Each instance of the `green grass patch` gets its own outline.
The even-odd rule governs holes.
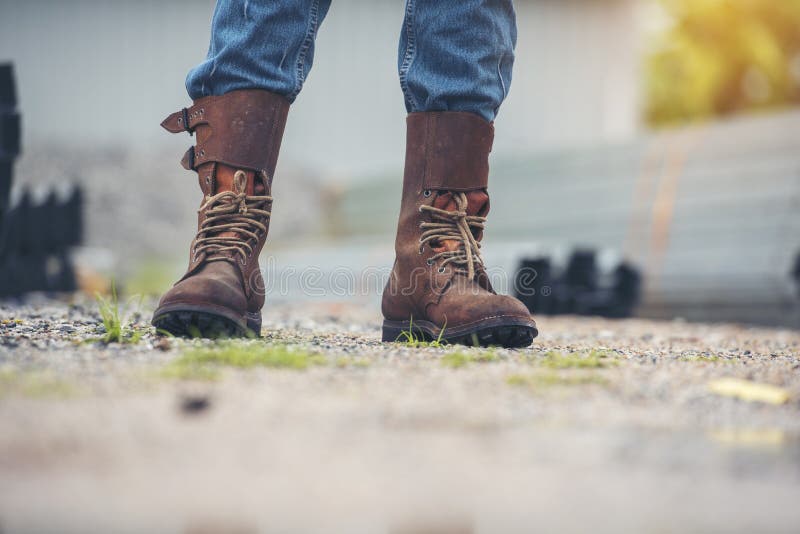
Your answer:
[[[101,317],[105,332],[99,340],[107,344],[114,343],[135,344],[139,342],[143,336],[143,332],[134,328],[130,325],[128,320],[120,310],[115,283],[112,281],[112,291],[110,299],[98,294],[96,296],[99,313]]]
[[[15,369],[0,369],[0,397],[15,396],[30,398],[52,398],[61,399],[76,396],[79,392],[76,386],[59,378],[52,371],[23,371]]]
[[[607,379],[595,373],[572,373],[568,374],[553,372],[538,373],[525,375],[516,374],[509,376],[506,381],[509,385],[519,387],[525,387],[531,389],[539,389],[555,387],[563,387],[593,385],[599,385],[604,386],[608,384]]]
[[[411,317],[409,323],[409,329],[401,332],[395,342],[401,343],[413,348],[440,348],[447,344],[443,342],[443,338],[446,328],[446,323],[442,328],[437,339],[430,341],[426,341],[423,336],[415,334],[413,326],[413,317]]]
[[[336,367],[341,368],[346,368],[350,367],[363,368],[369,367],[372,363],[371,359],[364,357],[341,356],[336,359],[335,363]]]
[[[219,380],[222,374],[220,368],[216,366],[183,360],[179,358],[166,366],[161,370],[160,375],[162,378],[185,381],[205,381],[209,382]]]
[[[305,370],[311,366],[327,364],[326,357],[286,345],[270,345],[250,343],[224,342],[214,346],[201,348],[191,349],[166,366],[162,373],[163,377],[187,380],[215,380],[219,378],[223,368],[251,369],[257,367]]]
[[[615,358],[605,351],[593,350],[587,353],[579,352],[564,353],[556,351],[550,351],[546,353],[542,359],[538,360],[543,367],[554,369],[589,369],[604,368],[612,366],[618,363]]]
[[[733,361],[728,359],[722,358],[718,356],[683,356],[678,359],[682,362],[705,363],[734,363]]]
[[[444,355],[441,360],[442,365],[446,367],[456,368],[460,368],[472,363],[486,363],[498,361],[500,358],[494,351],[482,351],[473,353],[469,352],[457,351],[459,352],[450,352]]]

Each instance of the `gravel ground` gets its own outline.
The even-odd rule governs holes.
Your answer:
[[[103,333],[95,305],[85,300],[65,301],[38,298],[0,306],[0,532],[190,532],[339,532],[444,533],[557,531],[562,532],[798,532],[800,521],[800,332],[739,326],[565,317],[539,319],[541,335],[529,350],[418,347],[380,343],[378,309],[370,302],[270,304],[265,313],[264,338],[238,344],[245,349],[283,346],[309,357],[307,368],[225,367],[216,381],[178,379],[170,372],[183,355],[215,344],[205,341],[161,340],[146,327],[148,305],[133,326],[144,335],[136,344],[106,344],[90,341]],[[708,385],[725,377],[778,386],[787,397],[784,403],[753,402],[716,394]]]

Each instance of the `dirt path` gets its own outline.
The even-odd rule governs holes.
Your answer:
[[[230,345],[193,341],[160,342],[142,326],[144,337],[134,345],[86,343],[101,332],[93,305],[43,301],[0,308],[0,532],[162,532],[189,533],[310,532],[421,533],[578,531],[624,532],[798,532],[800,518],[800,332],[678,322],[616,321],[576,318],[540,318],[541,335],[532,348],[518,351],[423,347],[379,343],[377,309],[364,303],[272,305],[265,316],[266,339]],[[718,379],[735,378],[779,387],[767,403],[722,396]]]

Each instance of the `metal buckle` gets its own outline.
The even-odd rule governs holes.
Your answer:
[[[184,107],[181,111],[182,115],[183,124],[186,131],[191,135],[192,137],[194,132],[192,128],[190,128],[189,117],[188,109]]]

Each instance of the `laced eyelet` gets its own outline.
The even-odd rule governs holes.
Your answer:
[[[446,272],[446,268],[445,267],[441,267],[438,269],[438,273],[442,274]]]
[[[432,266],[434,265],[434,261],[430,258],[426,260],[426,262],[428,266]]]
[[[423,196],[427,198],[428,197],[430,197],[432,193],[431,190],[424,190],[423,192]]]
[[[421,247],[420,245],[418,252],[420,255],[424,253],[424,245],[422,245]]]

